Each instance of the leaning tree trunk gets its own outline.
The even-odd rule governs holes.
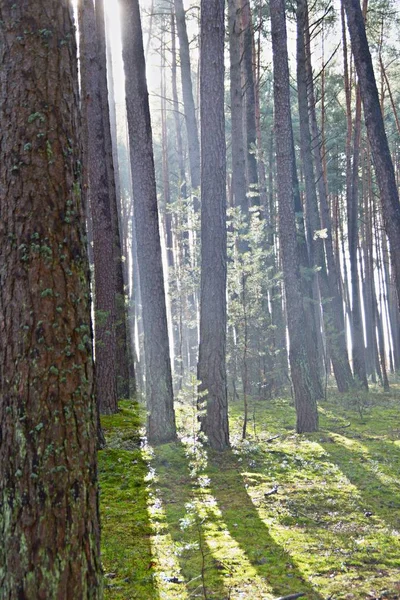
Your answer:
[[[201,77],[200,81],[201,107],[201,187],[202,191],[201,214],[201,289],[200,312],[200,337],[198,371],[198,378],[201,382],[200,389],[206,391],[207,408],[205,417],[202,418],[202,429],[206,434],[211,447],[218,450],[225,450],[229,445],[228,412],[226,366],[226,321],[227,238],[226,225],[226,164],[224,98],[224,0],[201,0]]]
[[[98,55],[95,10],[93,0],[80,0],[78,7],[80,38],[80,57],[81,91],[85,151],[88,187],[89,206],[92,218],[93,238],[94,271],[95,337],[96,395],[101,414],[111,414],[117,411],[116,337],[116,305],[115,298],[116,284],[114,264],[114,235],[110,202],[108,173],[103,163],[106,153]]]
[[[290,100],[289,74],[284,0],[270,0],[271,25],[273,56],[274,80],[275,136],[276,149],[280,242],[286,299],[287,317],[290,347],[289,356],[295,399],[298,433],[318,430],[318,417],[315,387],[310,382],[311,369],[310,358],[305,344],[304,333],[309,326],[305,319],[301,289],[301,281],[294,207],[293,184],[293,168],[294,160]]]
[[[123,57],[126,79],[126,103],[129,133],[134,209],[134,219],[142,303],[146,373],[146,395],[148,411],[147,431],[149,442],[155,444],[167,442],[176,439],[176,431],[168,334],[164,282],[161,253],[156,186],[154,166],[151,125],[145,69],[145,63],[139,5],[137,0],[124,0],[121,2]]]
[[[391,260],[395,277],[398,300],[400,307],[400,203],[393,165],[385,130],[371,56],[366,35],[364,21],[359,0],[342,0],[346,11],[347,21],[364,110],[364,117],[381,198],[384,226],[389,239]]]
[[[67,0],[12,3],[0,0],[0,62],[2,75],[0,85],[1,156],[0,271],[1,275],[0,298],[0,597],[7,600],[57,598],[66,600],[102,598],[96,471],[96,408],[93,395],[93,383],[89,277],[84,226],[84,208],[81,193],[78,105],[78,79],[72,10]]]

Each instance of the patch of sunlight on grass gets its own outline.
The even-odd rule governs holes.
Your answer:
[[[158,582],[159,598],[165,600],[187,600],[189,596],[181,571],[178,559],[174,550],[174,545],[172,537],[168,529],[165,512],[161,499],[151,491],[148,497],[148,509],[151,521],[152,533],[150,540],[152,552],[152,564],[154,571],[155,578]]]
[[[303,591],[307,600],[364,600],[368,598],[398,599],[400,595],[400,450],[399,406],[396,394],[380,394],[372,390],[367,397],[345,397],[330,392],[321,409],[321,429],[318,433],[298,435],[294,432],[295,410],[287,399],[263,401],[249,399],[251,418],[247,440],[241,441],[243,410],[241,402],[230,405],[232,450],[216,454],[192,442],[196,424],[193,406],[180,404],[179,413],[183,441],[155,448],[151,455],[140,446],[139,430],[141,419],[136,404],[122,403],[122,412],[102,420],[109,446],[98,454],[101,492],[102,555],[106,577],[105,600],[189,600],[201,598],[211,600],[264,600]],[[363,404],[363,414],[354,407],[360,400]]]
[[[252,600],[256,598],[265,598],[273,597],[273,590],[266,579],[259,576],[256,570],[247,557],[245,552],[236,540],[231,536],[215,498],[206,486],[202,485],[197,488],[194,497],[195,505],[202,524],[205,541],[214,560],[216,567],[224,571],[226,579],[227,597],[233,600]],[[238,527],[237,523],[233,523],[233,527]]]

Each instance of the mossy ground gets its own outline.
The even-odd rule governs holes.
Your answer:
[[[320,408],[320,430],[317,434],[296,435],[294,431],[295,413],[287,399],[253,402],[247,440],[241,442],[242,406],[238,402],[231,405],[231,428],[232,450],[223,454],[206,453],[200,444],[194,444],[190,437],[155,449],[141,448],[138,433],[138,405],[124,402],[118,415],[102,419],[109,446],[100,452],[99,469],[101,493],[102,541],[103,562],[106,579],[106,600],[150,599],[185,600],[193,598],[248,600],[270,599],[302,591],[309,600],[400,598],[400,414],[399,389],[390,394],[374,392],[344,396],[331,393]],[[177,412],[181,426],[191,430],[194,416],[188,407],[180,406]],[[277,493],[267,494],[277,486]]]

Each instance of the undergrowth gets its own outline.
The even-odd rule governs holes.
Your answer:
[[[99,453],[99,467],[102,528],[102,555],[106,586],[105,598],[112,600],[149,599],[268,600],[302,591],[309,600],[355,600],[379,598],[400,599],[400,406],[396,393],[384,394],[373,391],[363,397],[341,396],[332,392],[320,407],[320,429],[319,433],[298,435],[294,433],[295,413],[287,399],[252,402],[249,413],[253,415],[246,441],[240,440],[243,419],[241,403],[232,403],[230,410],[232,450],[222,454],[207,451],[196,434],[193,403],[179,404],[177,410],[181,434],[180,442],[152,449],[140,444],[140,409],[135,403],[122,402],[118,415],[102,419],[109,446]]]

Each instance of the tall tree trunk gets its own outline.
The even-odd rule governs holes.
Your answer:
[[[241,30],[240,7],[238,0],[229,0],[228,4],[229,16],[229,43],[230,65],[230,91],[231,113],[231,141],[232,163],[232,188],[234,201],[234,205],[241,208],[243,216],[248,214],[248,205],[246,179],[246,167],[243,122],[243,99],[241,77]]]
[[[110,40],[106,34],[107,66],[107,77],[112,153],[115,178],[115,187],[119,238],[116,238],[116,249],[119,243],[120,250],[116,257],[117,263],[117,290],[119,290],[117,298],[117,361],[126,360],[122,355],[127,352],[128,362],[128,378],[126,378],[125,363],[118,372],[117,393],[119,398],[135,396],[137,390],[136,381],[134,351],[134,343],[130,337],[129,294],[129,264],[128,235],[124,235],[124,230],[130,218],[124,215],[123,198],[123,192],[120,179],[121,176],[119,166],[117,130],[117,117],[115,97],[113,67]],[[128,379],[129,386],[128,391],[125,383]],[[106,32],[109,30],[106,25]]]
[[[130,388],[129,356],[127,326],[127,315],[125,303],[123,266],[120,224],[119,195],[120,191],[117,154],[113,149],[109,100],[107,68],[107,56],[104,5],[104,0],[97,0],[95,5],[96,13],[96,28],[97,34],[100,88],[102,102],[105,146],[105,157],[108,177],[110,206],[113,230],[114,250],[116,317],[116,344],[117,398],[129,398]]]
[[[2,124],[0,185],[2,192],[0,213],[0,470],[0,596],[5,599],[29,598],[101,599],[102,593],[96,470],[96,426],[97,414],[93,393],[93,382],[89,276],[84,226],[84,203],[81,192],[77,62],[72,8],[67,0],[14,3],[0,0],[0,62],[2,75],[0,85],[0,120]]]
[[[175,22],[175,16],[172,10],[171,13],[171,52],[172,56],[171,63],[172,87],[173,115],[174,113],[175,126],[176,132],[177,156],[179,168],[180,184],[180,196],[185,199],[187,195],[186,184],[186,178],[184,157],[180,116],[178,96],[177,77],[177,60],[176,45]]]
[[[371,149],[374,166],[381,198],[383,219],[386,232],[388,236],[390,245],[390,255],[395,277],[399,306],[400,306],[400,205],[394,170],[384,126],[379,100],[378,92],[373,67],[367,39],[362,11],[358,0],[343,0],[346,12],[347,20],[363,105],[365,122]]]
[[[201,390],[206,390],[207,409],[202,421],[202,428],[207,436],[209,445],[216,450],[225,450],[229,445],[228,408],[226,369],[226,322],[227,237],[226,224],[226,163],[224,97],[224,0],[201,0],[201,65],[200,69],[201,117],[201,187],[202,191],[201,214],[201,288],[200,311],[200,337],[198,371]]]
[[[359,192],[359,162],[361,131],[361,98],[357,86],[356,97],[356,110],[354,122],[354,130],[352,154],[353,158],[352,164],[351,183],[351,188],[346,190],[347,196],[348,243],[349,249],[350,275],[351,281],[352,327],[352,354],[354,375],[358,380],[359,384],[368,390],[368,385],[366,372],[365,347],[362,318],[361,309],[361,295],[357,253],[358,248]]]
[[[126,79],[126,104],[129,134],[134,208],[134,221],[142,303],[146,373],[146,397],[148,414],[147,431],[149,442],[155,444],[167,442],[176,439],[176,431],[168,334],[164,283],[161,252],[151,126],[139,5],[137,0],[123,0],[121,4],[122,12],[121,18],[122,26],[123,57]]]
[[[191,179],[192,191],[198,190],[200,186],[200,147],[194,100],[192,82],[189,45],[186,24],[185,12],[183,5],[183,0],[174,0],[175,11],[177,30],[179,41],[179,51],[181,66],[181,76],[183,99],[188,141],[189,157]]]
[[[353,148],[351,150],[351,139],[353,128],[351,113],[351,90],[348,69],[347,46],[344,18],[344,1],[342,1],[342,30],[344,61],[344,77],[346,100],[347,126],[346,149],[346,194],[348,229],[348,237],[351,289],[351,327],[352,349],[353,372],[360,385],[368,389],[365,360],[365,350],[362,321],[360,292],[357,262],[358,230],[358,176],[361,123],[361,99],[358,86],[356,93],[356,110],[354,128]],[[353,161],[350,160],[352,151]]]
[[[335,306],[332,300],[336,291],[331,284],[334,278],[328,278],[324,249],[324,241],[322,236],[315,236],[315,232],[321,229],[321,222],[318,212],[318,205],[313,164],[312,145],[308,107],[307,91],[310,79],[307,73],[307,57],[305,41],[307,22],[307,5],[306,0],[298,0],[297,7],[297,78],[302,158],[304,171],[306,195],[306,207],[311,229],[309,237],[315,263],[320,268],[318,278],[323,304],[323,314],[330,358],[332,362],[336,380],[339,391],[347,392],[352,382],[352,376],[347,356],[347,350],[343,336],[343,325],[336,314]],[[322,194],[326,204],[325,187],[324,182],[322,181],[324,189]],[[332,235],[331,228],[327,234]],[[317,147],[316,152],[320,153]]]
[[[95,351],[96,373],[95,390],[101,414],[111,414],[117,411],[116,328],[116,303],[115,299],[116,283],[114,253],[114,228],[109,191],[109,174],[103,163],[103,157],[107,155],[101,87],[101,79],[98,54],[95,8],[92,0],[79,0],[78,13],[80,36],[80,57],[81,89],[85,152],[87,159],[88,198],[92,219],[93,234],[95,318]]]
[[[251,193],[249,205],[255,205],[259,204],[258,184],[258,174],[257,161],[255,151],[257,142],[256,127],[255,102],[254,69],[253,71],[253,48],[252,19],[249,0],[241,0],[241,10],[243,34],[243,58],[242,62],[244,75],[245,91],[245,101],[246,113],[245,117],[246,127],[247,157],[246,155],[248,189]]]
[[[326,234],[323,240],[324,246],[328,280],[328,288],[331,299],[331,307],[324,305],[325,331],[329,341],[329,351],[332,361],[335,377],[339,391],[344,392],[354,383],[349,361],[346,341],[343,302],[340,286],[340,264],[334,253],[332,223],[328,203],[328,193],[323,165],[323,146],[317,122],[316,111],[316,103],[314,89],[314,79],[311,61],[311,44],[307,5],[305,11],[305,23],[304,27],[309,114],[313,144],[313,158],[317,180],[320,214],[320,222],[321,228],[326,230]],[[337,257],[339,257],[339,236],[337,230]]]
[[[318,415],[315,388],[310,383],[310,375],[311,365],[304,339],[304,333],[309,326],[305,319],[301,286],[301,280],[296,228],[293,189],[293,166],[294,162],[290,99],[288,58],[284,0],[270,0],[271,25],[274,78],[274,94],[277,170],[280,240],[286,299],[287,317],[290,346],[289,356],[295,399],[298,432],[315,431],[318,427]]]

